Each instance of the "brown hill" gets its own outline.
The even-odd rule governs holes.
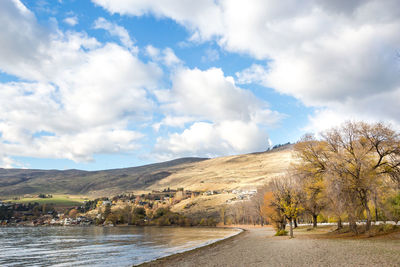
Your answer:
[[[288,148],[274,151],[233,156],[214,158],[194,163],[188,164],[178,172],[174,172],[170,175],[156,182],[147,188],[152,189],[156,189],[168,187],[174,188],[181,187],[191,190],[208,190],[255,189],[259,186],[264,184],[271,178],[284,174],[292,159],[292,151],[290,147]]]
[[[184,158],[166,162],[153,164],[138,167],[98,171],[62,170],[36,170],[14,169],[0,169],[0,197],[6,196],[43,193],[60,194],[73,194],[106,196],[126,192],[164,189],[168,187],[173,188],[183,187],[192,190],[250,189],[254,189],[268,180],[285,172],[292,159],[292,152],[291,145],[281,148],[266,152],[208,159],[200,158]]]

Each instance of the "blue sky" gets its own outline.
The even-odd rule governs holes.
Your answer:
[[[301,4],[291,1],[211,1],[79,0],[40,1],[7,0],[0,3],[0,103],[0,167],[94,170],[134,166],[188,156],[211,157],[264,151],[271,145],[296,141],[306,132],[317,133],[347,120],[386,121],[398,128],[400,115],[396,105],[400,99],[399,50],[400,11],[397,1],[305,1]]]

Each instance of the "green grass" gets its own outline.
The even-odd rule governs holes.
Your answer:
[[[64,207],[73,206],[78,206],[82,205],[84,200],[87,200],[87,198],[81,197],[61,195],[53,195],[53,197],[51,198],[40,198],[36,197],[28,198],[21,198],[17,200],[11,199],[13,200],[7,200],[7,201],[15,203],[32,203],[36,202],[40,204],[53,204],[56,206]]]

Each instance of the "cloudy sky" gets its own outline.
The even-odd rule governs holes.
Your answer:
[[[400,123],[400,5],[398,0],[248,0],[57,0],[1,0],[0,5],[0,167],[60,169],[75,168],[90,170],[133,166],[187,156],[213,157],[266,150],[271,145],[295,141],[306,132],[318,132],[346,120],[385,121],[397,127]]]

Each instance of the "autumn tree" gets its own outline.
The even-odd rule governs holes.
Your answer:
[[[398,134],[388,126],[381,123],[369,124],[362,122],[347,122],[341,126],[331,129],[323,133],[320,140],[307,136],[294,147],[300,163],[295,169],[303,184],[304,207],[311,213],[320,211],[321,206],[320,197],[325,187],[331,208],[335,206],[339,208],[335,211],[340,220],[340,214],[344,209],[348,216],[350,226],[354,232],[357,232],[356,222],[362,213],[366,213],[366,231],[370,229],[372,217],[370,202],[374,203],[376,219],[378,212],[378,195],[381,188],[390,181],[400,188],[400,139]],[[314,211],[308,207],[316,207]]]
[[[385,217],[392,221],[393,221],[397,224],[400,219],[400,192],[397,192],[397,194],[394,194],[388,197],[383,204],[384,204],[384,209]]]
[[[273,194],[273,199],[272,206],[276,208],[277,213],[279,213],[284,216],[289,223],[290,227],[290,235],[293,239],[293,221],[297,219],[298,216],[302,209],[300,202],[300,196],[298,188],[293,177],[288,175],[282,177],[276,178],[270,182],[270,186],[272,190]]]
[[[106,218],[111,214],[111,206],[110,204],[106,204],[104,212],[102,215],[105,219]]]
[[[346,213],[346,202],[347,197],[343,189],[343,186],[340,179],[326,179],[326,203],[325,210],[329,213],[336,217],[337,223],[337,230],[341,229],[343,226],[342,222],[342,218]]]
[[[252,206],[254,213],[253,215],[257,218],[254,218],[263,226],[265,222],[265,218],[267,217],[267,214],[265,214],[265,206],[266,208],[265,201],[265,196],[268,191],[268,187],[264,185],[264,186],[261,187],[257,189],[257,193],[253,196],[251,200]]]
[[[263,217],[267,219],[267,221],[273,225],[274,225],[277,230],[278,231],[285,230],[286,226],[286,219],[284,216],[283,212],[280,208],[280,207],[279,203],[277,203],[274,197],[274,193],[272,191],[268,191],[264,193],[263,204],[261,208]]]
[[[68,214],[69,216],[69,217],[73,218],[77,218],[76,217],[78,213],[78,210],[74,208],[75,209],[71,209]]]
[[[313,222],[313,228],[317,227],[317,217],[325,207],[327,203],[326,193],[324,179],[324,174],[326,174],[327,168],[328,157],[326,145],[324,142],[319,142],[311,135],[305,135],[294,147],[295,153],[299,161],[292,165],[292,171],[300,189],[300,200],[305,212],[312,216]]]
[[[224,204],[220,209],[220,221],[224,224],[222,225],[226,225],[226,207]]]
[[[389,127],[381,123],[369,124],[362,122],[347,122],[340,127],[331,129],[323,134],[323,140],[328,144],[330,177],[337,179],[342,179],[343,189],[355,203],[357,200],[365,212],[367,217],[366,228],[367,232],[370,228],[372,218],[369,203],[372,199],[373,193],[376,189],[380,187],[385,180],[389,178],[396,182],[399,181],[398,177],[400,162],[399,158],[400,154],[400,150],[399,146],[400,142],[399,135]]]

